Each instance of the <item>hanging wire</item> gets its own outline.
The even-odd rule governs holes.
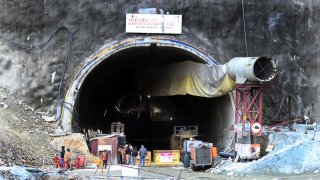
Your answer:
[[[47,50],[49,44],[57,33],[62,30],[66,31],[66,32],[68,36],[68,41],[67,54],[64,60],[64,65],[62,75],[60,82],[58,93],[58,104],[59,108],[58,108],[60,112],[56,112],[59,113],[57,118],[56,116],[56,120],[58,120],[61,118],[62,108],[60,107],[66,107],[63,100],[62,101],[61,93],[64,81],[66,70],[67,72],[67,69],[70,57],[72,48],[72,36],[71,32],[67,27],[61,26],[54,31],[54,32],[44,43],[35,45],[23,45],[15,42],[10,39],[5,37],[4,35],[0,34],[0,38],[9,44],[17,48],[19,48],[24,49],[27,53],[36,54],[40,54]],[[39,50],[41,51],[36,52],[34,51]]]
[[[243,25],[244,34],[245,42],[246,54],[248,58],[248,50],[247,43],[246,30],[245,15],[244,4],[243,0],[242,1],[242,11]]]
[[[274,121],[278,116],[279,115],[283,105],[284,100],[288,97],[290,97],[295,101],[296,101],[294,97],[290,95],[287,95],[283,97],[280,104],[277,112],[275,116],[270,120],[268,121]]]

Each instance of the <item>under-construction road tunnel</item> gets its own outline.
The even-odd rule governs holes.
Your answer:
[[[79,80],[75,79],[66,97],[67,105],[73,104],[73,112],[69,114],[68,124],[64,121],[64,128],[76,132],[90,129],[95,130],[99,130],[105,133],[110,133],[110,127],[112,122],[121,122],[125,124],[125,132],[127,141],[136,145],[144,144],[150,149],[170,149],[170,136],[173,134],[174,126],[198,126],[199,134],[198,139],[210,142],[220,146],[224,144],[233,129],[234,112],[232,96],[227,93],[220,93],[221,89],[215,93],[219,95],[213,97],[202,97],[184,94],[172,94],[171,90],[159,93],[163,89],[168,87],[160,87],[166,79],[161,78],[167,75],[169,66],[176,65],[182,67],[189,62],[192,62],[215,65],[215,61],[210,62],[206,59],[193,49],[189,50],[173,46],[176,44],[166,45],[160,45],[156,43],[150,43],[149,46],[135,46],[128,48],[124,48],[107,56],[99,55],[100,61],[94,68],[83,70],[78,74]],[[225,78],[218,80],[220,84],[225,82]],[[97,56],[92,56],[90,61],[94,61]],[[63,115],[65,119],[67,114],[66,108]],[[180,74],[179,69],[173,68]],[[155,76],[158,81],[153,81]],[[180,84],[176,85],[179,90]],[[155,82],[144,82],[149,80]]]

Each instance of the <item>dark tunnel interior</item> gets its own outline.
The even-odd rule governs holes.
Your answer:
[[[82,132],[86,130],[99,130],[106,134],[110,134],[110,127],[112,122],[121,122],[125,124],[124,129],[127,142],[137,146],[144,144],[148,150],[163,149],[170,149],[170,138],[174,131],[174,126],[192,126],[197,125],[199,129],[199,135],[196,139],[214,143],[215,144],[223,140],[223,128],[227,125],[227,121],[231,118],[230,111],[231,104],[229,95],[216,98],[206,98],[187,95],[170,96],[154,97],[144,93],[135,82],[135,76],[140,70],[144,68],[169,64],[189,60],[204,63],[204,61],[188,52],[172,47],[158,47],[154,44],[149,47],[139,47],[123,50],[109,57],[92,70],[83,83],[79,91],[75,105],[72,128],[76,132]]]

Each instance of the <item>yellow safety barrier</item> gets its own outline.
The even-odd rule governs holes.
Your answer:
[[[180,151],[178,150],[154,150],[153,152],[154,162],[155,166],[179,166],[180,164]]]
[[[145,165],[146,167],[150,167],[151,165],[151,151],[147,151],[147,154],[145,158]],[[136,166],[139,166],[140,161],[140,157],[139,154],[136,158]]]

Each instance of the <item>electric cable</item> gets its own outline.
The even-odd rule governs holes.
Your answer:
[[[277,112],[275,116],[270,120],[268,121],[272,121],[276,119],[280,113],[280,112],[282,108],[283,103],[286,97],[293,97],[289,95],[287,95],[283,97],[280,104]],[[296,99],[294,98],[293,98],[294,100]]]
[[[278,116],[282,108],[282,107],[284,100],[287,96],[284,96],[282,99],[277,112],[275,116],[269,121],[271,121],[275,120]]]
[[[28,53],[35,54],[40,54],[47,50],[48,46],[47,45],[49,44],[58,32],[62,30],[66,31],[68,38],[67,36],[68,42],[67,49],[67,53],[63,64],[64,64],[61,78],[58,91],[58,105],[60,108],[58,116],[55,121],[60,120],[62,112],[62,106],[65,107],[64,103],[61,98],[61,92],[63,85],[65,76],[70,58],[71,53],[72,49],[72,34],[70,30],[66,27],[64,26],[59,26],[52,34],[44,43],[35,45],[23,45],[15,42],[8,38],[7,38],[1,34],[0,33],[0,38],[9,44],[15,47],[23,49]],[[35,50],[40,50],[40,52],[32,52]]]
[[[245,42],[246,54],[248,58],[248,52],[247,41],[246,32],[246,28],[245,17],[244,4],[243,0],[242,1],[242,14],[243,24],[244,34]]]

